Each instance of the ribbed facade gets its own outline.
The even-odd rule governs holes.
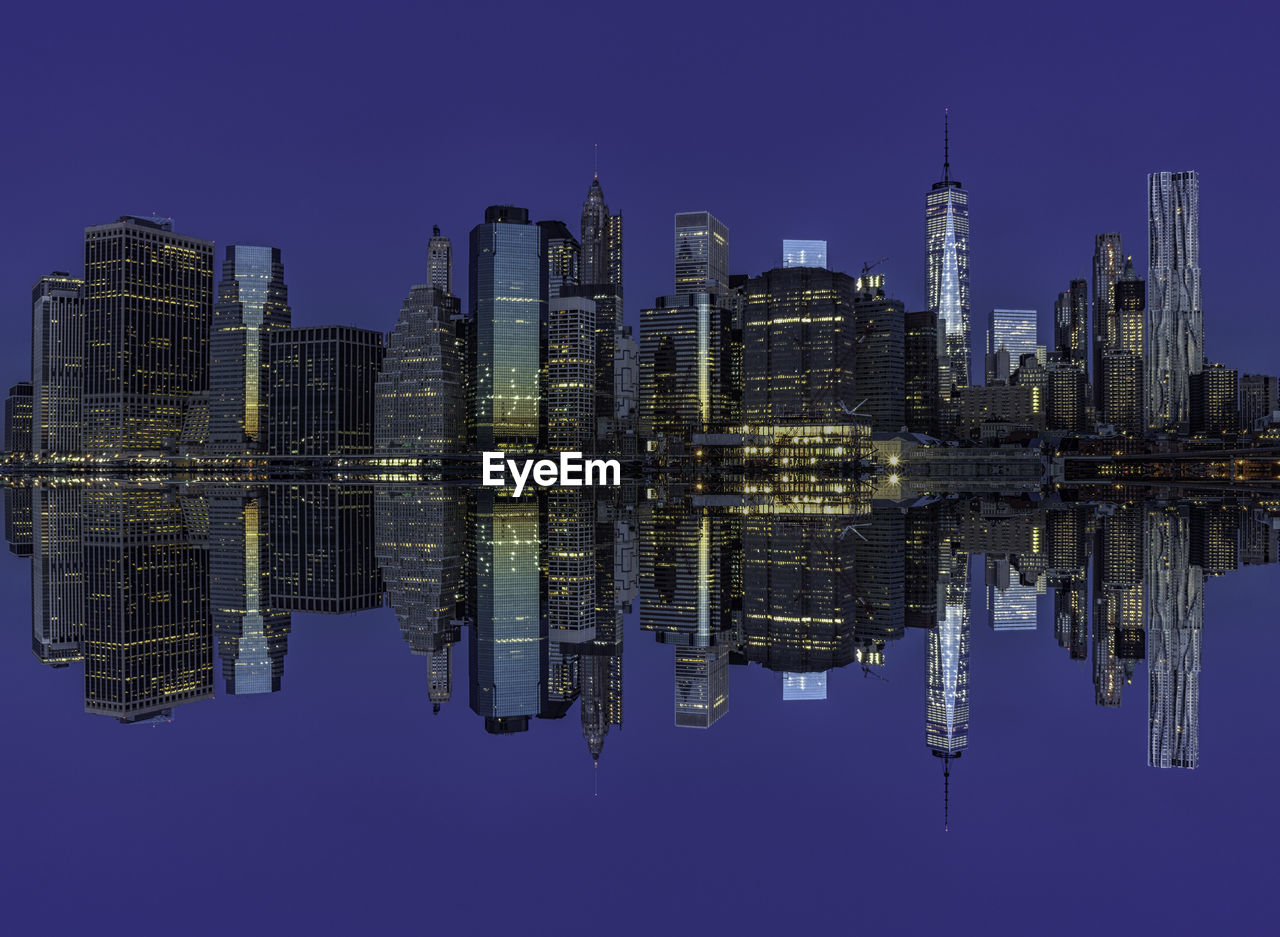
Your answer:
[[[1190,376],[1200,371],[1205,353],[1198,238],[1198,174],[1194,172],[1157,172],[1148,176],[1149,250],[1145,377],[1147,385],[1147,415],[1150,428],[1158,432],[1186,433],[1190,420]]]
[[[84,377],[84,328],[83,281],[63,273],[56,272],[37,281],[32,290],[32,361],[31,365],[33,425],[32,451],[38,453],[79,453],[81,446],[82,403]]]

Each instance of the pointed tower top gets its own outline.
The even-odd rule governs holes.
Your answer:
[[[594,154],[594,179],[598,181],[598,142],[597,144],[593,144]]]
[[[944,107],[944,158],[943,181],[950,182],[949,161],[949,107]]]
[[[944,768],[944,832],[949,832],[949,768],[950,758],[944,756],[943,760]]]

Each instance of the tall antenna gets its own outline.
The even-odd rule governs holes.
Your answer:
[[[946,182],[950,181],[949,172],[949,107],[944,107],[944,170],[943,181]]]
[[[944,832],[949,832],[949,767],[950,757],[946,755],[943,756],[944,770]]]
[[[593,144],[594,152],[594,178],[598,180],[598,142],[597,144]]]

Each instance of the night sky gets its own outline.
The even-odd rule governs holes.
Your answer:
[[[1196,168],[1201,174],[1201,241],[1207,354],[1244,370],[1276,372],[1275,350],[1252,330],[1272,315],[1255,283],[1273,263],[1266,193],[1280,146],[1280,128],[1267,103],[1279,82],[1271,40],[1280,15],[1260,4],[1088,3],[1046,7],[1025,4],[684,3],[334,5],[156,4],[13,5],[6,10],[0,61],[6,143],[0,155],[5,210],[12,232],[0,257],[0,292],[23,335],[29,327],[29,287],[49,269],[83,270],[82,228],[128,213],[172,215],[178,231],[227,243],[268,243],[283,248],[295,324],[354,323],[389,330],[408,288],[424,278],[425,246],[433,222],[454,239],[457,289],[465,292],[466,236],[490,203],[527,205],[534,218],[562,218],[576,232],[598,143],[601,179],[611,208],[626,215],[627,318],[670,290],[672,213],[710,209],[730,226],[732,271],[755,274],[778,263],[782,237],[828,238],[833,266],[856,274],[862,263],[888,256],[889,289],[914,308],[923,302],[925,191],[941,175],[943,106],[952,107],[953,172],[971,193],[974,348],[979,347],[990,307],[1037,308],[1046,326],[1054,297],[1075,276],[1089,276],[1094,233],[1120,230],[1141,274],[1146,268],[1146,173]],[[0,375],[26,375],[26,349],[16,340],[0,351]]]
[[[732,271],[755,274],[778,263],[782,237],[828,238],[833,267],[850,271],[886,255],[890,291],[917,308],[923,293],[924,194],[941,173],[942,108],[952,107],[952,171],[970,193],[975,348],[991,306],[1036,307],[1045,326],[1055,294],[1089,272],[1094,233],[1118,229],[1144,272],[1147,172],[1198,169],[1207,354],[1244,371],[1280,372],[1274,341],[1270,193],[1280,134],[1274,111],[1277,13],[1258,4],[693,4],[640,4],[175,4],[9,5],[0,30],[0,180],[7,234],[0,270],[10,340],[0,345],[0,383],[28,377],[31,283],[54,268],[82,272],[82,228],[126,213],[171,215],[183,234],[227,242],[281,246],[296,325],[350,323],[389,330],[409,286],[422,280],[432,223],[455,240],[455,283],[465,291],[466,235],[490,203],[513,202],[577,228],[596,143],[608,205],[625,213],[627,319],[670,288],[672,212],[706,208],[730,225]],[[970,747],[956,769],[952,832],[941,833],[941,771],[924,743],[924,648],[918,633],[892,647],[884,683],[847,668],[832,675],[827,702],[783,705],[776,674],[734,668],[730,714],[706,734],[671,727],[671,655],[628,619],[626,723],[607,740],[597,799],[577,714],[514,739],[488,738],[460,688],[444,714],[431,716],[421,658],[411,656],[389,609],[340,618],[295,615],[282,692],[262,699],[225,697],[180,708],[172,725],[128,727],[84,714],[79,666],[53,673],[30,656],[29,562],[0,552],[0,596],[11,613],[1,635],[0,930],[16,933],[706,933],[981,932],[1258,933],[1274,925],[1261,904],[1276,880],[1275,730],[1265,704],[1280,646],[1274,611],[1276,567],[1245,570],[1206,586],[1200,768],[1193,772],[1147,769],[1145,679],[1141,669],[1120,710],[1095,708],[1087,665],[1070,662],[1050,633],[993,635],[975,610]]]

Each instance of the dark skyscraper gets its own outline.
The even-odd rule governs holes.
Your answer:
[[[1088,285],[1085,279],[1073,279],[1068,290],[1059,293],[1054,306],[1055,324],[1054,332],[1055,346],[1055,355],[1058,361],[1070,364],[1080,370],[1082,375],[1087,373],[1088,335]]]
[[[279,248],[243,245],[227,245],[210,340],[209,448],[214,452],[264,452],[267,446],[267,389],[269,385],[268,344],[273,333],[292,324]]]
[[[477,449],[514,448],[532,449],[538,445],[540,416],[540,365],[541,333],[546,314],[548,294],[545,231],[529,221],[527,209],[509,206],[492,206],[486,209],[483,223],[473,228],[470,235],[469,294],[472,343],[468,350],[471,373],[468,386]]]
[[[4,412],[4,443],[6,452],[24,454],[32,452],[33,436],[33,388],[31,382],[21,382],[11,386],[5,401]]]
[[[1189,381],[1190,403],[1190,432],[1194,434],[1220,435],[1238,433],[1240,428],[1240,414],[1237,370],[1216,363],[1204,365],[1199,373],[1192,374]]]
[[[374,389],[385,352],[380,332],[344,326],[275,329],[269,344],[268,438],[270,454],[280,456],[328,456],[366,454],[373,452]]]
[[[733,361],[731,313],[719,306],[717,297],[706,292],[659,298],[654,308],[642,310],[640,329],[640,433],[645,438],[656,434],[679,437],[728,422],[737,409],[733,395]]]
[[[935,436],[939,435],[939,369],[940,319],[933,311],[907,313],[904,317],[904,381],[905,393],[904,422],[910,431]]]
[[[581,284],[581,245],[562,220],[545,220],[537,223],[544,236],[548,276],[548,286],[547,295],[549,300],[568,294]]]
[[[33,287],[31,376],[33,391],[33,425],[32,452],[41,453],[79,453],[81,443],[84,341],[83,281],[58,271],[39,279]]]
[[[882,275],[865,275],[858,280],[854,303],[856,334],[861,340],[855,351],[856,394],[859,401],[865,401],[858,412],[869,418],[873,432],[898,432],[905,424],[905,306],[901,301],[886,297]]]
[[[441,235],[439,226],[434,226],[432,236],[429,241],[427,255],[427,274],[426,285],[439,290],[449,295],[453,295],[453,268],[451,239]]]
[[[82,509],[83,489],[75,486],[50,486],[40,485],[27,489],[32,499],[32,651],[37,658],[50,666],[59,667],[82,658],[85,616],[85,579],[82,528]],[[6,489],[6,496],[17,489]]]
[[[585,284],[612,284],[619,300],[618,321],[621,321],[621,301],[623,293],[623,223],[621,213],[610,214],[597,176],[594,177],[583,205],[581,221],[581,281]]]
[[[213,243],[174,233],[171,219],[122,217],[115,223],[85,228],[85,344],[82,448],[88,452],[175,450],[189,403],[208,388],[209,341],[213,302]]]
[[[1125,259],[1121,247],[1121,237],[1119,233],[1102,233],[1095,236],[1095,248],[1092,265],[1093,279],[1093,381],[1096,407],[1102,411],[1105,383],[1103,372],[1103,358],[1106,352],[1117,347],[1119,328],[1116,316],[1115,284],[1121,277]]]
[[[1115,426],[1118,432],[1133,436],[1143,436],[1147,427],[1145,412],[1147,392],[1144,374],[1145,354],[1146,282],[1135,275],[1131,258],[1127,258],[1122,274],[1113,287],[1114,300],[1109,329],[1109,342],[1102,352],[1101,398],[1102,420]]]
[[[270,608],[338,615],[382,606],[382,579],[375,552],[374,533],[374,491],[368,486],[304,483],[293,485],[272,485],[268,490],[267,506],[270,559]]]

